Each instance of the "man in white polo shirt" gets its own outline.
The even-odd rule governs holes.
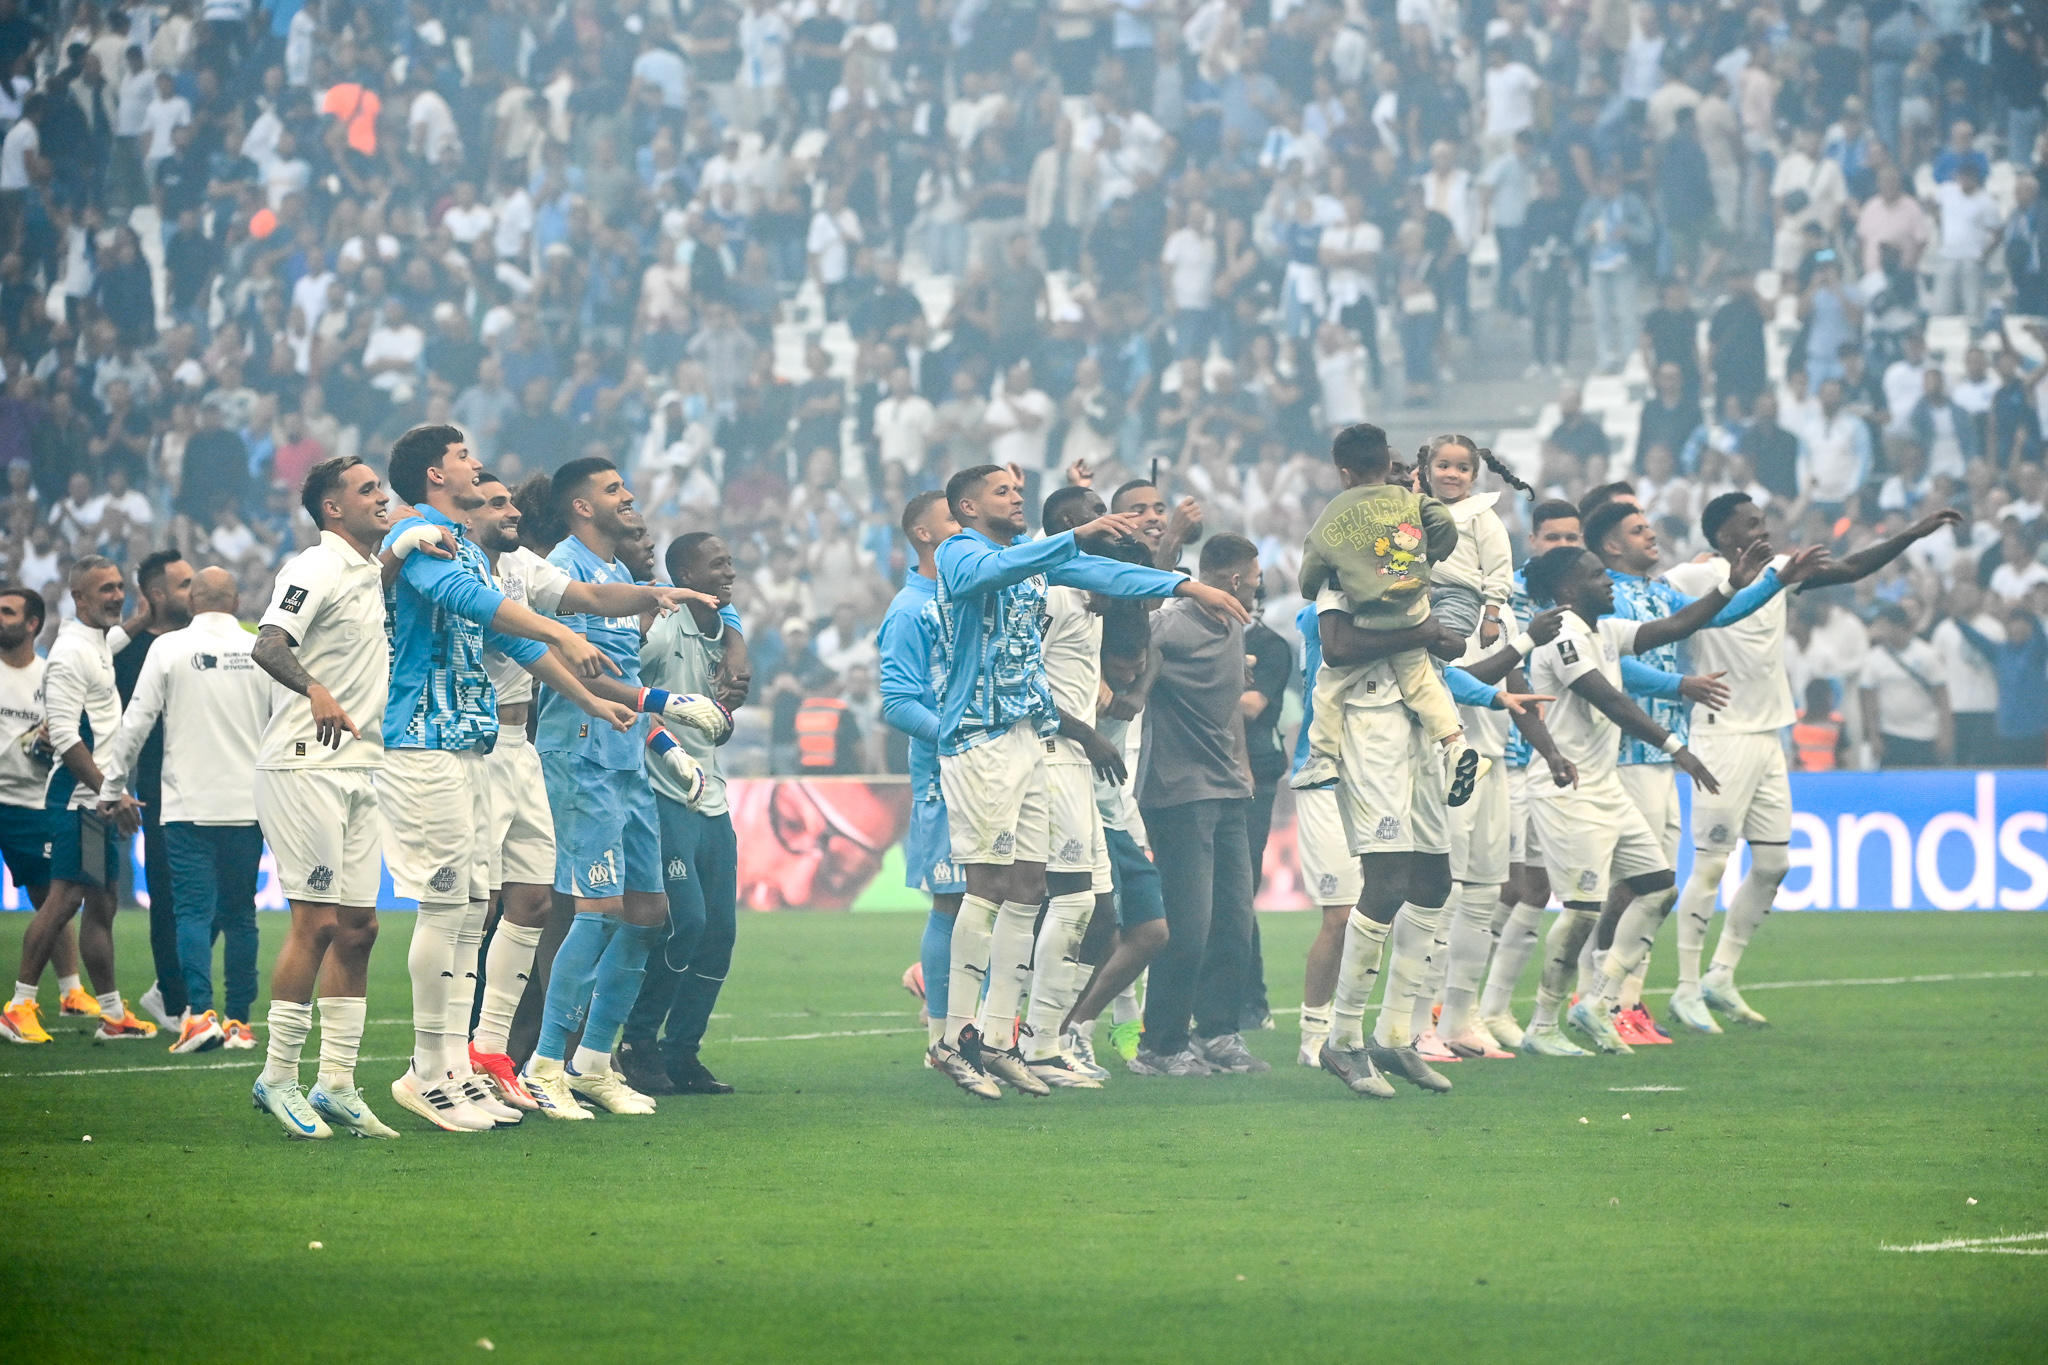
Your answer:
[[[254,1048],[248,1023],[258,989],[255,896],[262,846],[253,793],[257,746],[271,710],[271,682],[250,657],[255,639],[236,618],[239,596],[234,577],[224,568],[199,570],[190,584],[192,624],[159,637],[144,663],[132,698],[105,756],[101,814],[118,816],[125,829],[140,822],[136,801],[124,791],[127,774],[159,719],[163,720],[165,748],[161,793],[180,961],[189,1005],[171,1052],[185,1054],[219,1047]],[[226,1019],[215,1012],[211,972],[214,937],[225,937]]]

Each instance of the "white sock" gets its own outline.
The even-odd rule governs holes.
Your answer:
[[[1677,949],[1678,963],[1678,984],[1681,991],[1697,992],[1701,973],[1700,964],[1720,885],[1729,855],[1696,850],[1691,874],[1678,903]]]
[[[928,1048],[937,1043],[943,1038],[946,1021],[942,1018],[928,1018],[927,1022],[928,1034]]]
[[[473,1074],[468,1061],[469,1024],[476,999],[478,973],[481,963],[484,927],[488,919],[488,901],[474,900],[468,903],[455,934],[454,972],[444,1030],[443,1045],[455,1075],[459,1077]]]
[[[103,1019],[116,1020],[124,1017],[126,1011],[119,990],[96,995],[96,1000],[100,1007]]]
[[[366,1000],[362,997],[321,997],[318,1002],[321,1033],[317,1084],[329,1089],[355,1088],[354,1073],[366,1021]],[[275,1003],[272,1007],[272,1028],[275,1029]]]
[[[1424,997],[1432,971],[1431,959],[1446,911],[1445,907],[1423,907],[1404,902],[1394,922],[1388,964],[1386,997],[1379,1014],[1375,1030],[1376,1042],[1383,1047],[1405,1047],[1415,1038],[1414,1019],[1417,1003]]]
[[[1303,1005],[1299,1018],[1302,1045],[1307,1046],[1312,1042],[1319,1044],[1329,1036],[1332,1026],[1332,1007],[1328,1001],[1320,1005]]]
[[[1457,888],[1449,934],[1448,961],[1442,994],[1443,1010],[1438,1031],[1446,1038],[1458,1036],[1469,1028],[1493,944],[1491,924],[1500,889],[1494,886],[1462,885]]]
[[[1543,906],[1522,901],[1514,906],[1500,930],[1479,1005],[1482,1018],[1511,1013],[1513,994],[1537,945]]]
[[[38,992],[38,984],[17,981],[9,1007],[35,1000]]]
[[[962,1028],[974,1023],[987,974],[993,929],[998,911],[996,902],[970,894],[964,896],[956,920],[952,938],[948,988],[948,1010],[944,1030],[944,1040],[948,1046],[957,1046]]]
[[[987,986],[977,1024],[986,1045],[1000,1050],[1012,1047],[1016,1039],[1017,1023],[1031,976],[1031,958],[1037,906],[1007,901],[1000,904],[992,933]]]
[[[1559,916],[1546,937],[1543,965],[1531,1030],[1556,1026],[1559,1010],[1578,978],[1578,961],[1585,942],[1596,930],[1600,912],[1593,910],[1575,910],[1568,907]]]
[[[1435,1015],[1448,973],[1450,922],[1455,911],[1448,904],[1439,908],[1439,916],[1430,940],[1423,973],[1411,1012],[1411,1035],[1418,1038],[1435,1029]]]
[[[1654,954],[1648,952],[1622,982],[1618,1005],[1625,1012],[1640,1006],[1649,968]]]
[[[1599,981],[1603,951],[1598,944],[1598,926],[1596,922],[1595,930],[1582,946],[1576,964],[1578,981],[1589,987]]]
[[[59,993],[67,995],[73,991],[81,989],[82,985],[80,976],[76,973],[58,976]]]
[[[1349,914],[1341,952],[1338,978],[1329,1008],[1331,1024],[1330,1043],[1339,1050],[1363,1047],[1363,1014],[1379,972],[1382,953],[1392,925],[1377,923],[1354,908]]]
[[[1675,889],[1668,889],[1636,896],[1625,909],[1617,925],[1612,948],[1604,955],[1601,976],[1595,993],[1597,1005],[1611,1010],[1618,1007],[1625,982],[1648,956],[1663,921],[1675,898]]]
[[[1146,972],[1141,972],[1140,976],[1124,988],[1112,1002],[1111,1013],[1113,1027],[1142,1020],[1142,1007],[1139,990],[1149,971],[1149,967]]]
[[[1789,869],[1789,853],[1784,845],[1751,845],[1752,864],[1730,904],[1712,962],[1713,971],[1732,975],[1756,930],[1770,911],[1779,887]]]
[[[526,987],[543,929],[539,926],[524,926],[501,919],[486,955],[485,981],[474,1039],[479,1052],[505,1054],[509,1045],[509,1030]]]
[[[273,998],[268,1007],[267,1020],[269,1035],[266,1053],[266,1063],[260,1078],[266,1086],[297,1082],[303,1045],[311,1027],[313,1010],[310,1004]]]
[[[602,1074],[611,1070],[611,1054],[579,1045],[575,1050],[569,1068],[577,1074],[586,1075]]]
[[[1092,891],[1052,896],[1034,948],[1026,1022],[1031,1030],[1026,1049],[1027,1060],[1044,1060],[1058,1055],[1060,1025],[1079,997],[1084,968],[1077,957],[1096,903]]]
[[[451,1001],[456,984],[457,956],[456,939],[468,910],[468,902],[451,905],[420,905],[407,959],[412,985],[415,1040],[413,1064],[414,1077],[430,1086],[439,1084],[452,1074],[453,1064],[445,1045]]]

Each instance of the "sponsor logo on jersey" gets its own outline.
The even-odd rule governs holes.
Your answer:
[[[1335,874],[1324,873],[1318,878],[1318,894],[1326,899],[1336,895],[1338,891],[1339,879]]]
[[[1005,856],[1013,854],[1015,846],[1015,835],[1011,832],[1005,831],[997,836],[992,847],[992,852],[999,856]]]
[[[1575,643],[1568,639],[1559,642],[1559,654],[1562,661],[1568,665],[1576,665],[1579,661],[1579,655]]]
[[[1599,887],[1599,873],[1593,869],[1583,870],[1577,879],[1578,890],[1584,893],[1590,893]]]
[[[1375,828],[1375,839],[1382,842],[1391,841],[1399,837],[1401,830],[1401,821],[1396,817],[1388,815],[1382,817]]]
[[[281,600],[280,605],[283,610],[295,614],[301,611],[308,595],[306,588],[299,586],[292,586],[287,589]]]
[[[212,654],[196,653],[189,658],[189,666],[196,671],[208,671],[216,669],[221,665],[218,656]]]
[[[667,860],[666,865],[666,879],[673,881],[688,880],[688,866],[686,860],[680,857],[675,857]]]
[[[1073,864],[1081,861],[1084,853],[1083,847],[1080,841],[1074,838],[1070,838],[1062,844],[1060,851],[1060,862],[1067,864]]]
[[[456,870],[451,866],[444,866],[436,870],[429,882],[430,889],[439,894],[445,894],[454,889],[456,882]]]
[[[308,873],[306,881],[309,890],[320,893],[328,891],[332,885],[334,877],[333,869],[325,865],[318,865]]]
[[[1708,842],[1715,844],[1727,843],[1730,839],[1732,834],[1731,827],[1725,823],[1717,823],[1711,827],[1708,836]]]
[[[586,884],[594,888],[611,885],[615,877],[610,863],[608,859],[594,862],[587,867],[585,878]]]

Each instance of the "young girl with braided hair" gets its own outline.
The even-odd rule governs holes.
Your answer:
[[[1418,453],[1416,465],[1423,491],[1446,505],[1459,532],[1458,543],[1448,557],[1432,566],[1430,581],[1431,614],[1461,636],[1469,637],[1487,621],[1481,647],[1490,647],[1500,635],[1500,610],[1507,602],[1513,586],[1512,552],[1507,532],[1495,509],[1499,492],[1473,493],[1482,465],[1510,487],[1533,498],[1533,490],[1488,450],[1462,435],[1445,434],[1425,443]]]

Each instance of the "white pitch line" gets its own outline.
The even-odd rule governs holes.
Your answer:
[[[1956,1238],[1939,1241],[1901,1245],[1880,1244],[1880,1250],[1904,1253],[1924,1253],[1958,1251],[1979,1253],[2048,1255],[2048,1248],[2019,1248],[2011,1244],[2048,1241],[2048,1231],[1983,1238]]]
[[[1686,1091],[1687,1087],[1666,1085],[1639,1085],[1641,1086],[1608,1087],[1609,1093],[1674,1093]]]

